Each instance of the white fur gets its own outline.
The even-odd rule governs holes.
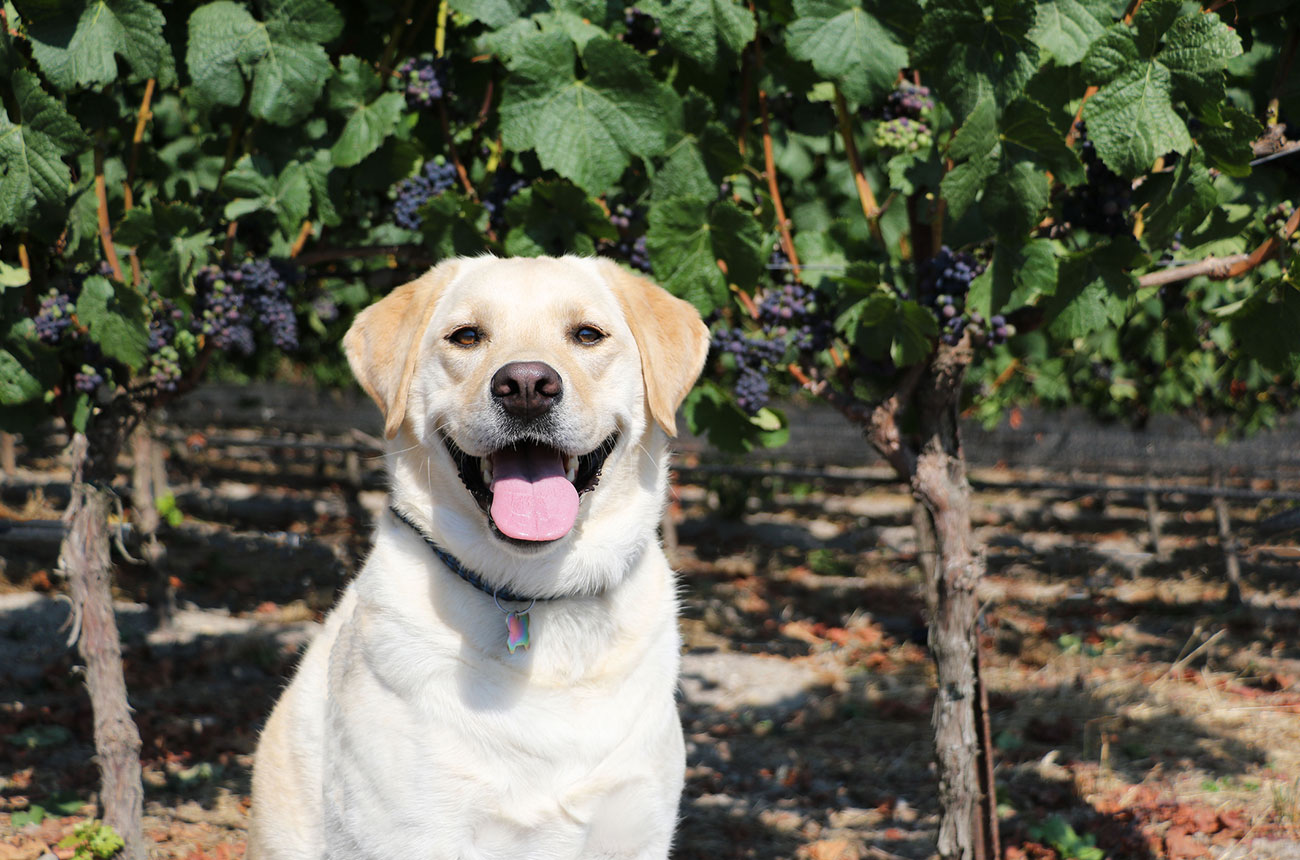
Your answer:
[[[636,341],[599,266],[586,260],[523,261],[482,259],[460,262],[424,333],[401,432],[388,445],[391,500],[466,566],[496,584],[521,593],[600,593],[537,603],[531,612],[531,649],[510,654],[505,647],[505,617],[491,599],[447,570],[413,531],[386,512],[376,526],[373,551],[306,654],[296,676],[270,717],[258,749],[249,855],[254,860],[401,860],[405,858],[666,858],[683,781],[684,746],[674,698],[680,651],[673,575],[654,536],[666,493],[666,436],[649,418]],[[557,422],[573,451],[589,451],[616,429],[621,437],[595,489],[582,497],[577,524],[568,536],[537,548],[520,548],[498,538],[460,480],[438,432],[475,457],[492,449],[492,405],[475,360],[498,366],[511,360],[546,360],[566,378]],[[447,329],[486,318],[492,334],[480,357],[444,348]],[[611,340],[601,352],[576,347],[555,334],[578,317],[601,326]]]

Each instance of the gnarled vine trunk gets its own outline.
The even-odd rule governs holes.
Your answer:
[[[940,348],[925,367],[918,367],[906,379],[897,395],[873,411],[867,429],[868,438],[910,486],[916,505],[913,511],[929,626],[928,642],[936,667],[938,689],[932,717],[941,815],[936,851],[942,860],[995,860],[999,852],[990,748],[979,674],[976,586],[984,570],[983,556],[975,548],[971,525],[971,494],[960,437],[958,415],[962,384],[971,357],[969,344]],[[899,420],[905,410],[910,415],[909,433],[903,434]]]
[[[110,442],[111,451],[97,450],[85,434],[76,433],[71,448],[73,467],[71,498],[65,516],[66,530],[60,553],[60,566],[69,580],[78,627],[78,649],[85,663],[86,684],[92,705],[96,756],[101,776],[100,815],[123,838],[125,845],[120,856],[126,860],[144,860],[147,856],[142,827],[143,792],[140,761],[141,740],[128,705],[119,636],[112,604],[109,532],[110,493],[106,482],[111,479],[116,449]]]

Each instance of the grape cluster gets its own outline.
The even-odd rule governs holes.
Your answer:
[[[919,266],[917,274],[917,299],[934,312],[940,324],[940,340],[947,345],[956,345],[969,327],[972,342],[994,344],[1003,342],[1009,333],[1005,318],[1000,315],[994,316],[987,324],[978,312],[966,313],[965,305],[971,282],[983,272],[985,267],[968,252],[954,252],[944,245],[937,254]]]
[[[457,172],[454,164],[448,163],[439,158],[425,163],[421,173],[398,183],[396,187],[397,198],[393,206],[393,220],[401,227],[412,230],[419,230],[423,222],[418,210],[431,198],[440,195],[454,186],[457,179]]]
[[[52,288],[42,299],[39,310],[34,320],[37,338],[43,343],[50,345],[56,345],[65,339],[75,337],[76,331],[72,329],[73,321],[72,317],[75,305],[71,295],[56,288]]]
[[[919,121],[908,117],[899,117],[878,123],[875,130],[874,143],[878,148],[903,152],[914,152],[929,146],[932,140],[931,132],[927,126]]]
[[[405,60],[397,70],[399,84],[405,95],[408,106],[414,110],[429,110],[449,93],[446,65],[444,61],[435,58],[429,53]]]
[[[297,322],[288,292],[291,285],[301,281],[301,273],[290,265],[266,260],[255,260],[224,270],[211,266],[200,271],[195,280],[196,293],[192,329],[210,339],[219,350],[251,355],[255,348],[253,329],[255,324],[269,334],[275,346],[283,350],[296,350],[298,343]]]
[[[303,278],[301,271],[294,266],[263,259],[244,262],[239,269],[245,293],[249,300],[254,318],[261,329],[267,332],[276,348],[287,351],[295,350],[298,346],[297,322],[289,294],[289,288],[301,282]]]
[[[1275,236],[1281,241],[1288,242],[1294,239],[1296,235],[1287,235],[1285,231],[1285,225],[1294,212],[1292,201],[1287,200],[1279,203],[1271,209],[1264,217],[1264,228],[1270,235]]]
[[[662,35],[662,29],[654,18],[637,7],[625,7],[624,12],[624,24],[627,30],[617,37],[633,48],[644,53],[657,48]]]
[[[506,167],[495,174],[491,188],[482,198],[482,204],[487,212],[492,229],[499,232],[505,228],[505,209],[510,200],[527,186],[527,181],[512,170]]]
[[[789,350],[810,354],[826,349],[833,338],[833,324],[817,309],[814,291],[796,280],[788,258],[778,244],[772,252],[768,265],[776,283],[762,294],[758,302],[757,319],[762,331],[749,336],[737,328],[721,328],[715,332],[712,344],[715,350],[733,356],[737,371],[735,390],[737,404],[748,414],[754,415],[768,403],[770,396],[769,373],[780,366]]]
[[[1085,123],[1079,121],[1076,125],[1077,134],[1076,141],[1079,154],[1086,171],[1086,183],[1071,190],[1063,205],[1061,218],[1070,225],[1100,235],[1115,236],[1131,233],[1133,228],[1129,212],[1132,200],[1132,184],[1112,172],[1097,155],[1094,145],[1087,137]]]
[[[148,342],[149,362],[145,372],[147,383],[158,391],[175,392],[182,373],[179,353],[174,344],[178,335],[177,325],[184,317],[184,313],[166,298],[155,298],[149,325],[149,337]]]
[[[618,238],[613,240],[603,239],[597,241],[597,252],[602,255],[627,262],[632,268],[648,273],[652,270],[644,233],[645,225],[641,213],[628,203],[618,203],[612,209],[609,216],[609,222],[618,230]]]
[[[881,111],[881,117],[886,120],[901,118],[920,119],[924,113],[934,110],[935,102],[928,87],[903,81],[887,98],[884,106]]]
[[[94,393],[106,380],[101,370],[89,364],[83,364],[74,377],[74,386],[76,390],[85,393]]]

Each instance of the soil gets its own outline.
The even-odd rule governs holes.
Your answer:
[[[1191,503],[1166,505],[1160,555],[1148,551],[1142,500],[1042,493],[984,493],[977,497],[976,534],[988,550],[981,632],[997,754],[996,773],[1005,860],[1300,857],[1300,587],[1295,540],[1253,536],[1249,524],[1269,511],[1235,506],[1246,601],[1228,606],[1213,512]],[[928,655],[907,494],[891,487],[828,487],[730,478],[710,485],[678,485],[673,507],[685,643],[681,712],[688,742],[687,785],[674,857],[836,860],[932,857],[937,813],[929,737],[934,675]],[[199,461],[173,464],[170,479],[186,519],[165,531],[158,572],[119,558],[119,615],[132,705],[144,740],[147,825],[152,857],[215,860],[243,857],[252,751],[259,728],[320,618],[365,552],[370,518],[384,504],[382,492],[290,477],[292,468]],[[56,545],[39,538],[0,546],[0,860],[72,855],[56,844],[95,811],[90,711],[69,639],[68,603],[55,568]],[[6,481],[0,523],[58,518],[61,474],[54,463]],[[169,583],[180,611],[169,615],[145,603]]]

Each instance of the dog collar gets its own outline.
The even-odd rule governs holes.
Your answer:
[[[507,648],[512,655],[518,648],[528,649],[530,642],[529,612],[538,601],[552,599],[523,596],[503,587],[489,585],[480,575],[464,566],[455,556],[439,545],[405,514],[394,505],[390,505],[389,510],[397,520],[407,526],[419,535],[436,556],[447,568],[476,589],[492,597],[495,604],[506,616],[507,628]],[[528,607],[520,611],[508,610],[500,605],[502,600],[511,603],[527,603]]]

